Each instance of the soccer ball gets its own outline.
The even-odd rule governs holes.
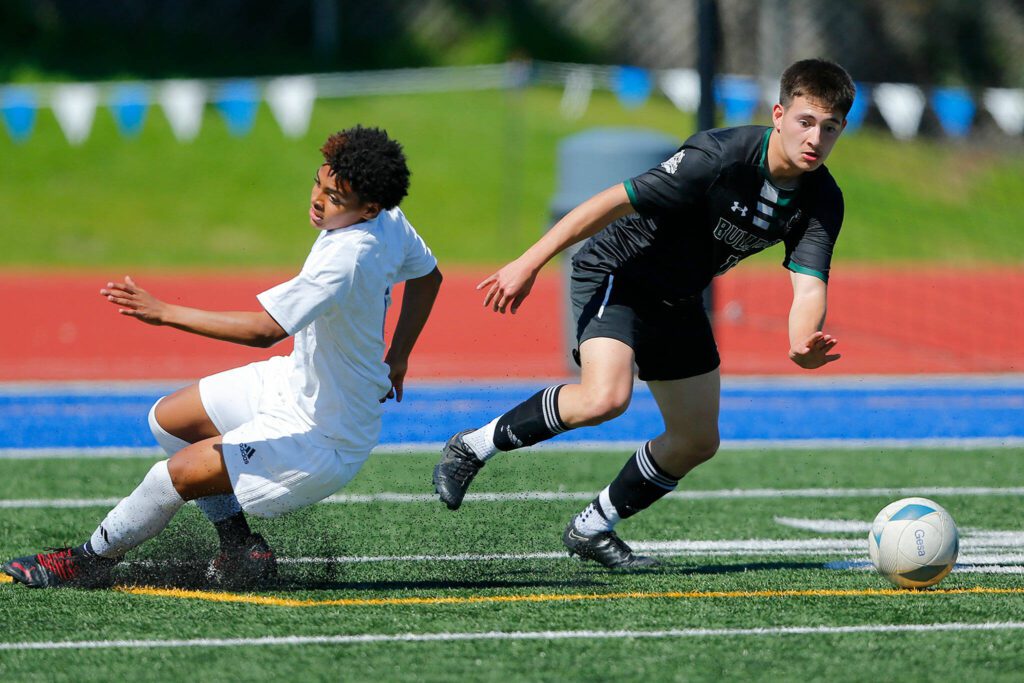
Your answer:
[[[957,527],[946,509],[926,498],[912,497],[896,501],[883,508],[874,519],[869,536],[869,556],[877,572],[899,587],[908,588],[921,588],[937,584],[951,571],[957,559],[959,547]]]

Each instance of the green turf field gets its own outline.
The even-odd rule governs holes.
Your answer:
[[[626,454],[543,451],[504,455],[481,473],[461,511],[452,513],[426,495],[435,454],[377,455],[338,499],[279,520],[254,522],[282,557],[280,582],[255,593],[212,594],[201,578],[202,560],[215,550],[212,530],[193,507],[186,507],[168,531],[136,552],[120,570],[122,581],[179,589],[177,593],[60,590],[40,592],[0,583],[0,612],[9,626],[0,640],[0,668],[6,680],[283,680],[823,680],[1019,680],[1024,673],[1020,628],[1024,627],[1023,546],[1018,485],[1024,469],[1019,450],[724,451],[685,480],[678,494],[619,527],[622,536],[639,547],[662,551],[663,567],[636,573],[612,572],[563,557],[559,537],[566,520],[615,474]],[[127,493],[151,464],[146,459],[5,460],[0,481],[0,555],[6,557],[85,538],[115,499]],[[947,486],[931,495],[951,512],[961,528],[962,560],[990,571],[956,571],[940,584],[941,591],[887,592],[888,583],[870,571],[825,568],[827,563],[866,559],[866,531],[822,531],[826,522],[869,523],[879,508],[896,498]]]
[[[547,227],[555,183],[555,147],[566,135],[597,126],[634,126],[657,129],[683,139],[694,130],[694,117],[680,113],[664,97],[653,97],[640,109],[627,110],[609,93],[596,93],[584,118],[570,122],[558,113],[561,90],[536,87],[520,93],[482,92],[369,97],[322,100],[315,107],[309,134],[300,140],[284,138],[266,105],[261,108],[251,135],[233,139],[215,110],[209,107],[199,139],[189,143],[176,142],[160,109],[152,109],[139,138],[121,138],[107,109],[98,109],[90,138],[81,147],[69,147],[49,109],[40,112],[33,137],[19,145],[0,133],[0,266],[111,267],[295,267],[306,255],[313,233],[306,220],[309,191],[320,144],[329,132],[358,123],[383,126],[405,144],[413,173],[412,192],[403,207],[444,263],[498,263],[520,253]],[[1019,197],[1024,195],[1024,159],[1015,147],[1000,149],[997,142],[896,141],[885,131],[865,129],[842,139],[828,163],[846,193],[846,222],[836,257],[841,260],[1019,263],[1024,256],[1024,242],[1019,233]],[[778,262],[777,252],[756,257]]]

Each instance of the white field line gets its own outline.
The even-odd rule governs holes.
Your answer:
[[[870,531],[871,523],[859,520],[839,520],[795,518],[776,516],[772,520],[783,526],[822,533],[848,533],[865,534]],[[991,530],[973,527],[963,527],[959,529],[960,539],[970,538],[975,544],[1002,545],[1024,547],[1024,531]]]
[[[782,498],[835,498],[933,496],[1024,496],[1024,487],[918,487],[914,488],[854,488],[728,489],[674,492],[667,495],[666,499],[681,501],[694,500]],[[597,492],[537,491],[518,492],[468,493],[465,502],[581,501],[591,501]],[[71,508],[114,506],[121,498],[102,498],[24,499],[0,500],[0,509],[39,508]],[[339,494],[328,497],[321,503],[334,504],[405,503],[436,502],[436,495],[389,492],[371,494]]]
[[[1024,574],[1024,555],[1018,554],[992,555],[980,555],[964,557],[960,557],[953,570],[954,573],[1009,574]],[[843,560],[824,563],[823,568],[842,571],[847,570],[874,571],[874,567],[869,560]]]
[[[723,540],[630,541],[632,547],[647,554],[671,557],[757,556],[807,557],[825,557],[839,555],[863,556],[867,549],[867,541],[820,538],[788,540],[765,539]],[[566,558],[566,551],[525,553],[484,553],[401,555],[280,558],[279,562],[286,564],[307,564],[330,563],[347,564],[393,562],[455,562],[552,560]],[[961,561],[977,564],[1024,563],[1024,543],[1008,544],[1001,541],[963,539]]]
[[[560,631],[500,631],[457,633],[420,633],[261,637],[257,638],[223,638],[148,640],[103,640],[14,642],[0,643],[0,650],[137,649],[164,648],[338,645],[377,643],[417,642],[561,640],[587,639],[747,637],[840,635],[866,633],[910,633],[1014,631],[1024,629],[1024,622],[993,622],[971,623],[947,622],[924,624],[868,624],[845,626],[786,626],[751,628],[713,629],[621,630],[606,631],[592,630]]]
[[[819,533],[867,533],[871,527],[871,523],[859,520],[806,519],[775,516],[774,520],[777,524],[803,530],[813,531]]]

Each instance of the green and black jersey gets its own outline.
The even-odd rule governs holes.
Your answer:
[[[781,241],[785,244],[784,267],[827,281],[832,253],[842,222],[844,209],[841,191],[824,165],[802,176],[798,189],[788,191],[777,187],[768,180],[766,156],[771,127],[744,126],[700,132],[687,140],[674,156],[647,172],[625,181],[625,188],[636,213],[619,219],[586,242],[573,258],[574,265],[587,270],[611,273],[650,293],[667,300],[689,298],[701,292],[715,276],[723,274],[741,260]]]

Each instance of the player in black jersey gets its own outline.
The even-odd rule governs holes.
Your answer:
[[[801,368],[814,369],[836,360],[836,339],[823,332],[830,258],[843,220],[843,196],[824,163],[845,126],[856,89],[845,69],[828,61],[813,59],[795,62],[782,75],[779,102],[772,109],[772,126],[745,126],[700,132],[687,140],[674,156],[647,172],[597,194],[571,211],[520,257],[483,281],[478,288],[486,288],[484,303],[498,313],[515,312],[529,294],[538,271],[551,258],[574,243],[590,238],[574,257],[571,294],[577,329],[580,383],[548,387],[483,427],[458,433],[449,440],[434,471],[435,489],[450,509],[458,508],[473,477],[493,454],[535,444],[572,428],[599,424],[623,414],[632,398],[634,361],[641,380],[646,380],[664,418],[665,432],[640,446],[618,475],[566,528],[562,538],[571,553],[613,568],[652,565],[654,560],[636,555],[613,531],[616,523],[644,509],[675,488],[682,476],[715,454],[719,446],[720,358],[700,296],[707,284],[746,257],[782,241],[794,294],[789,316],[789,358]]]

